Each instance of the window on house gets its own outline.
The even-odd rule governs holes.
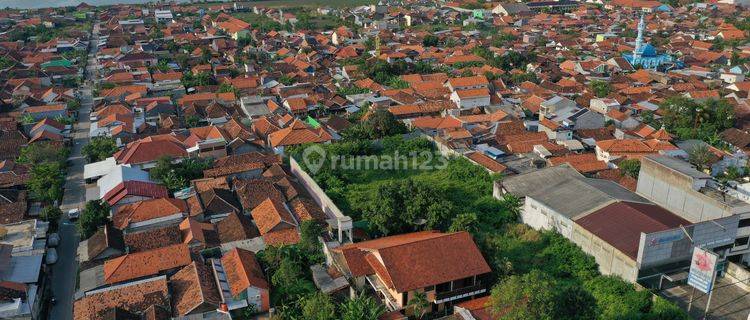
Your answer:
[[[446,283],[437,284],[435,289],[436,293],[438,293],[447,292],[451,290],[451,284],[450,282],[446,282]]]
[[[453,290],[457,290],[463,288],[468,287],[473,285],[473,277],[469,277],[467,278],[456,280],[453,283]]]
[[[747,245],[749,241],[750,237],[744,237],[740,238],[737,238],[735,241],[735,246],[740,246]]]
[[[739,221],[739,223],[738,227],[741,228],[750,226],[750,218],[746,218],[748,219],[743,219]]]

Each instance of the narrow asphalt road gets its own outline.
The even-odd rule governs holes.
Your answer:
[[[59,258],[57,263],[51,267],[51,288],[53,296],[57,299],[57,303],[50,308],[49,319],[59,320],[67,320],[72,319],[73,311],[73,297],[76,285],[78,263],[76,259],[77,246],[80,241],[74,221],[70,222],[67,217],[68,210],[75,208],[83,208],[85,204],[85,183],[83,177],[83,169],[86,162],[81,153],[82,147],[89,142],[89,128],[90,124],[89,115],[93,106],[92,89],[87,83],[80,88],[81,102],[78,121],[71,134],[73,142],[67,174],[63,199],[61,208],[65,214],[60,219],[58,232],[62,241],[57,248]],[[95,40],[98,36],[98,26],[95,24],[92,40],[92,46],[89,52],[89,62],[85,73],[87,82],[92,82],[96,77],[96,61],[94,57],[97,49]]]

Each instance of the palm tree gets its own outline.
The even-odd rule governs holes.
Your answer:
[[[361,293],[353,299],[348,300],[344,303],[340,305],[340,316],[342,320],[377,320],[385,311],[384,306],[371,297]]]
[[[427,312],[428,311],[429,303],[427,300],[426,294],[423,292],[416,292],[413,296],[411,300],[408,302],[407,307],[411,307],[415,315],[418,319],[422,319]]]
[[[502,202],[503,206],[512,216],[517,218],[521,212],[521,208],[523,204],[519,198],[509,193],[505,193],[507,194],[503,195]]]

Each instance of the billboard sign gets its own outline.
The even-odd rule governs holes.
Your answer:
[[[708,293],[711,291],[714,280],[718,258],[718,256],[712,252],[696,247],[695,247],[693,252],[691,264],[688,277],[688,284],[704,293]]]
[[[642,233],[637,258],[638,268],[648,268],[676,262],[687,262],[691,257],[695,246],[710,249],[732,244],[737,236],[739,215],[705,221],[690,225],[649,233]]]

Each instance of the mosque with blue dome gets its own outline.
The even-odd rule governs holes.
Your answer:
[[[635,68],[662,70],[666,70],[680,68],[683,66],[682,62],[675,59],[670,54],[658,54],[655,47],[647,43],[644,44],[644,33],[646,26],[643,15],[642,14],[638,26],[638,32],[634,50],[632,54],[624,54],[623,57]]]

